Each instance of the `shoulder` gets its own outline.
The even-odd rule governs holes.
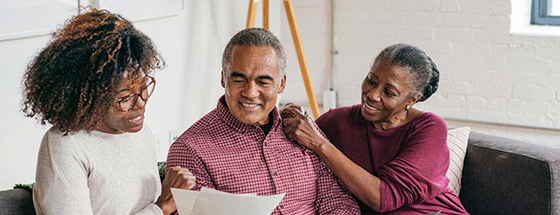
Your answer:
[[[172,145],[172,148],[181,146],[182,147],[192,148],[199,145],[212,141],[212,133],[211,131],[222,124],[221,121],[214,110],[205,115],[192,125],[175,140]]]
[[[210,131],[213,127],[220,126],[216,122],[220,120],[217,119],[209,113],[200,119],[192,125],[175,140],[171,145],[168,152],[166,168],[177,166],[188,168],[193,171],[196,166],[201,165],[201,155],[208,146],[208,145],[213,143],[212,139],[213,139],[212,135]]]
[[[78,131],[77,133],[64,135],[66,134],[56,127],[51,127],[44,135],[42,140],[41,147],[50,149],[51,153],[62,153],[72,151],[77,151],[81,149],[90,141],[89,134],[84,131]]]
[[[38,164],[37,169],[48,166],[58,164],[62,164],[62,167],[66,168],[70,166],[74,166],[77,164],[81,165],[87,163],[87,154],[92,152],[88,149],[88,145],[97,144],[94,142],[89,140],[85,131],[80,131],[74,134],[63,135],[65,134],[57,128],[53,127],[46,132],[42,140],[38,155]]]
[[[447,131],[447,126],[444,120],[439,116],[433,113],[429,112],[425,112],[416,118],[411,121],[412,126],[417,130],[427,130],[425,129],[432,130],[443,131]]]
[[[437,115],[433,113],[426,112],[422,114],[410,122],[406,134],[412,143],[421,143],[427,147],[436,147],[437,144],[438,146],[446,148],[447,130],[447,126],[445,122],[442,118]]]

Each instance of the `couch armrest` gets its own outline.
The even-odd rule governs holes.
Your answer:
[[[529,142],[515,140],[491,135],[487,135],[475,132],[471,132],[464,165],[460,198],[467,211],[473,214],[560,214],[560,149]]]
[[[32,191],[25,189],[17,188],[19,189],[4,190],[0,192],[0,214],[21,215],[31,215],[35,214],[32,197]]]

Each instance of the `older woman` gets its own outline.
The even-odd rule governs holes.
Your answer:
[[[153,70],[160,68],[163,61],[149,38],[133,27],[132,23],[118,15],[102,10],[92,10],[67,21],[65,25],[54,34],[52,40],[29,65],[24,78],[24,112],[30,117],[37,117],[42,124],[48,123],[52,125],[43,138],[39,152],[34,193],[34,203],[37,214],[169,214],[177,210],[170,191],[171,187],[189,189],[195,185],[194,177],[188,170],[179,167],[171,168],[167,173],[162,187],[158,173],[155,140],[150,130],[143,124],[146,104],[155,87],[155,79],[150,76]]]
[[[421,111],[413,108],[413,104],[427,100],[438,89],[439,72],[434,62],[422,51],[414,46],[403,44],[397,44],[385,48],[377,57],[362,84],[361,104],[331,110],[319,117],[316,122],[329,139],[324,138],[310,125],[310,121],[298,111],[297,106],[291,106],[283,110],[285,131],[289,138],[312,150],[322,157],[331,169],[359,201],[362,214],[423,214],[439,211],[445,214],[467,214],[456,195],[447,186],[449,181],[445,176],[449,163],[449,152],[446,144],[447,128],[445,122],[435,114]]]

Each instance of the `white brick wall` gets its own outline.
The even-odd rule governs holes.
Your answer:
[[[323,0],[305,0],[303,1],[292,1],[296,22],[300,36],[301,42],[314,91],[318,103],[322,103],[322,91],[328,88],[330,77],[330,63],[331,59],[330,50],[331,42],[330,25],[330,10],[328,2]],[[280,8],[270,8],[281,10],[281,30],[282,34],[280,38],[287,54],[287,82],[285,90],[282,96],[282,102],[293,102],[306,105],[309,102],[303,82],[299,65],[289,25],[283,5]],[[345,17],[350,21],[356,19],[365,18],[353,13],[352,16]],[[361,11],[364,16],[366,11]]]
[[[467,124],[476,125],[473,130],[486,131],[501,131],[494,133],[515,138],[540,142],[553,140],[560,137],[560,37],[510,35],[511,0],[334,0],[334,48],[339,53],[333,57],[333,87],[337,91],[339,107],[359,103],[360,85],[377,53],[389,45],[402,42],[416,45],[428,53],[440,67],[441,73],[440,89],[433,97],[416,107],[439,114],[454,125]],[[309,17],[313,22],[298,22],[301,34],[312,34],[311,41],[302,40],[307,57],[328,60],[330,56],[328,0],[302,0],[293,2],[298,17]],[[310,64],[315,92],[319,99],[328,84],[329,74],[329,62],[315,62]],[[291,94],[284,99],[306,103],[302,84],[290,82]],[[283,28],[283,39],[290,36],[288,28]],[[288,63],[299,73],[296,60]],[[317,9],[303,12],[297,7]],[[324,53],[324,57],[312,57]]]
[[[363,79],[369,65],[377,53],[383,48],[393,43],[402,42],[417,45],[428,53],[441,68],[441,83],[438,98],[433,98],[417,106],[429,111],[435,111],[446,118],[549,128],[560,129],[560,125],[554,117],[558,115],[552,110],[559,105],[560,75],[558,59],[560,55],[560,38],[546,37],[518,36],[509,34],[511,2],[502,0],[387,0],[367,2],[367,7],[356,3],[354,8],[340,8],[335,4],[335,39],[340,42],[335,44],[335,49],[339,50],[339,55],[335,56],[335,61],[343,61],[336,66],[336,73],[348,73],[344,65],[356,61],[365,68],[360,72],[352,71],[352,78]],[[348,88],[347,82],[360,82],[345,80],[343,84],[335,78],[334,89],[346,89],[338,92],[340,105],[348,105],[358,103],[356,96],[344,94],[354,92]],[[367,14],[368,20],[354,20],[352,25],[357,27],[353,31],[341,33],[337,30],[349,23],[337,17],[355,16],[363,11]],[[354,41],[353,37],[366,37],[374,42],[364,44],[347,46],[342,41]],[[372,33],[368,36],[366,32],[391,32],[386,34]],[[467,114],[454,115],[458,111],[463,111]],[[369,58],[368,62],[360,61]]]

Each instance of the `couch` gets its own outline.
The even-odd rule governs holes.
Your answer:
[[[8,190],[0,191],[0,215],[31,215],[35,214],[33,206],[32,198],[32,194],[30,190],[22,188],[15,189]]]
[[[465,157],[459,198],[468,212],[472,214],[549,214],[560,215],[560,149],[523,141],[471,132],[469,138],[467,152]]]
[[[560,148],[554,148],[523,141],[471,132],[468,141],[468,146],[463,168],[462,185],[459,196],[468,213],[475,214],[549,214],[560,215]],[[12,215],[27,214],[34,214],[30,191],[23,189],[0,191],[0,215],[8,214]]]

